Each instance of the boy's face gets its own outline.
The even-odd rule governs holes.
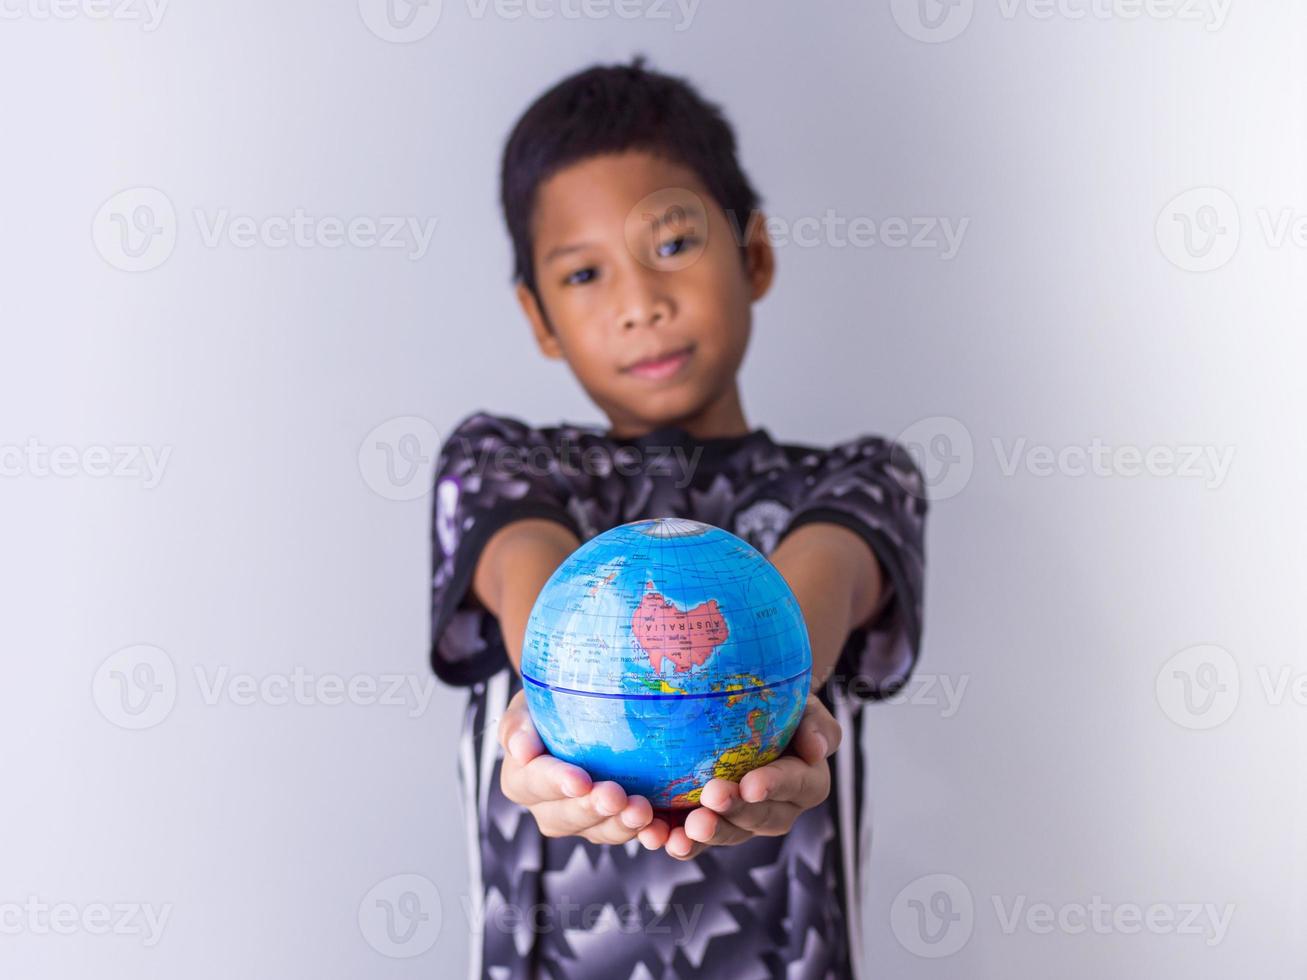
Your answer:
[[[772,279],[774,259],[759,219],[744,262],[728,218],[691,170],[641,151],[593,157],[563,169],[539,186],[533,220],[533,257],[542,310],[529,290],[519,283],[517,293],[543,354],[565,359],[587,393],[608,416],[616,434],[639,434],[661,425],[697,423],[711,416],[717,423],[739,413],[736,377],[750,334],[752,302],[764,296]]]

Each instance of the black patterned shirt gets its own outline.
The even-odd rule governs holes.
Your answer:
[[[445,441],[436,465],[433,520],[432,665],[442,681],[469,689],[460,746],[460,774],[471,874],[473,936],[470,977],[494,980],[545,978],[668,980],[672,978],[840,978],[861,976],[860,897],[868,828],[863,818],[862,704],[895,693],[912,673],[920,646],[925,495],[920,473],[898,443],[866,435],[823,448],[775,443],[764,428],[739,436],[702,439],[669,425],[637,438],[613,438],[598,428],[567,423],[536,428],[516,419],[479,412],[466,416]],[[477,559],[490,536],[508,522],[529,517],[557,520],[584,541],[619,524],[651,517],[686,517],[730,530],[768,556],[787,532],[812,521],[837,522],[866,540],[884,571],[888,598],[868,626],[849,635],[831,679],[818,693],[844,728],[844,743],[831,759],[832,787],[826,802],[802,814],[788,834],[708,849],[684,863],[632,841],[622,846],[595,845],[577,837],[545,838],[528,811],[505,798],[499,784],[498,720],[521,681],[508,662],[497,619],[477,603],[470,586]]]

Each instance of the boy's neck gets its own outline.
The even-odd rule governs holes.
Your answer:
[[[691,436],[698,439],[723,438],[746,435],[751,431],[744,415],[737,385],[732,384],[723,394],[693,415],[659,424],[637,423],[633,422],[621,423],[610,420],[611,426],[607,434],[614,438],[636,438],[664,426],[674,425],[683,429]]]

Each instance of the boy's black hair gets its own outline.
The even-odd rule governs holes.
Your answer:
[[[513,282],[523,282],[540,301],[532,254],[531,222],[538,186],[559,170],[592,156],[641,149],[692,169],[728,217],[743,255],[748,219],[761,200],[737,161],[735,133],[718,105],[705,100],[688,81],[645,68],[645,55],[637,54],[628,65],[596,65],[561,80],[537,99],[516,122],[503,151],[500,184],[501,203],[514,251]]]

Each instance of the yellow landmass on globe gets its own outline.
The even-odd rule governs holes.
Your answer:
[[[743,691],[751,688],[764,687],[763,691],[756,692],[764,699],[770,698],[771,693],[770,689],[765,688],[765,680],[753,675],[749,675],[738,681],[728,682],[714,686],[715,690],[722,691]],[[748,696],[747,694],[729,695],[725,700],[725,707],[732,707]]]
[[[645,686],[656,693],[685,695],[686,691],[670,684],[662,678],[645,679]]]
[[[766,746],[762,745],[762,737],[766,722],[765,714],[760,708],[748,712],[747,721],[752,735],[747,742],[728,748],[719,756],[714,765],[713,778],[722,778],[737,782],[748,772],[772,761],[780,754],[774,741]],[[703,788],[696,787],[672,798],[672,807],[697,805]]]

